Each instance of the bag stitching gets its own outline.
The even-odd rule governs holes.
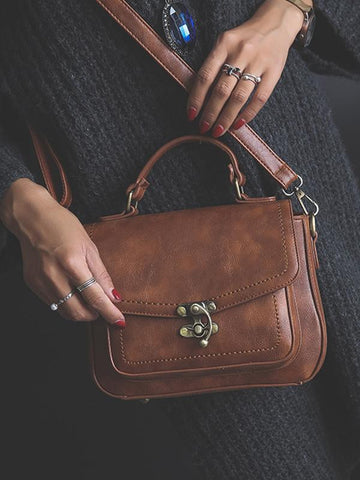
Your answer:
[[[206,354],[179,357],[156,359],[152,360],[132,361],[126,358],[124,343],[123,338],[123,332],[120,333],[121,356],[125,363],[133,365],[145,364],[154,363],[159,363],[183,360],[199,358],[205,358],[239,354],[252,353],[260,352],[269,351],[277,349],[280,343],[281,338],[281,334],[280,321],[276,297],[273,293],[272,296],[274,304],[276,322],[276,332],[277,338],[276,342],[273,346],[265,348],[257,349],[239,350],[241,351],[215,353],[204,355]]]
[[[288,258],[286,245],[285,232],[283,220],[282,211],[280,204],[278,202],[277,206],[280,223],[282,239],[282,244],[285,260],[285,265],[283,271],[277,274],[267,278],[240,288],[230,291],[224,293],[211,298],[213,300],[234,294],[252,287],[268,282],[268,281],[281,276],[288,270]],[[123,304],[129,303],[136,304],[146,305],[169,306],[177,306],[179,303],[147,302],[139,300],[133,300],[123,299]],[[222,309],[238,304],[240,302],[234,302],[223,306]],[[268,292],[270,290],[268,290],[255,294],[255,297]],[[135,314],[147,314],[150,312],[129,312]],[[93,233],[94,228],[90,228],[89,236],[91,237]],[[254,298],[251,295],[248,299]],[[165,315],[158,314],[161,316],[167,316]]]

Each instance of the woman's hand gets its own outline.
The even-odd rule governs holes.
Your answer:
[[[0,204],[0,217],[7,228],[15,234],[20,243],[22,252],[24,281],[33,292],[49,305],[63,297],[73,289],[92,277],[96,279],[95,283],[84,290],[81,294],[77,293],[59,307],[58,313],[65,318],[76,321],[93,321],[100,315],[108,322],[121,327],[125,326],[124,316],[113,303],[119,301],[120,297],[100,257],[96,247],[75,215],[55,201],[46,189],[28,179],[21,178],[11,184]]]
[[[252,18],[240,26],[222,33],[218,38],[216,44],[199,70],[188,99],[187,108],[189,120],[194,120],[202,109],[199,122],[200,133],[204,133],[213,128],[212,136],[217,137],[221,136],[231,127],[236,130],[253,119],[269,98],[282,73],[287,57],[289,49],[302,26],[304,19],[302,12],[297,7],[285,0],[266,0],[256,12]],[[248,80],[238,80],[233,76],[229,76],[224,73],[218,74],[225,63],[240,68],[241,72],[246,72],[261,77],[261,81],[255,89],[255,84]],[[254,89],[254,94],[244,109],[244,107]]]

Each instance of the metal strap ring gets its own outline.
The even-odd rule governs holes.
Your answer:
[[[291,186],[291,189],[292,190],[288,191],[283,188],[282,189],[283,194],[286,196],[290,197],[294,195],[296,190],[303,186],[303,178],[299,175],[298,174],[298,179],[299,183],[296,185],[295,186]]]
[[[132,199],[134,191],[135,190],[131,190],[129,193],[127,201],[126,211],[128,214],[131,210],[131,206],[132,206],[136,209],[138,205],[138,201],[134,201],[136,202],[133,204],[132,203]]]
[[[80,285],[74,288],[80,293],[87,288],[93,284],[97,282],[96,281],[94,277],[92,277]]]
[[[239,200],[243,200],[243,196],[241,196],[245,193],[244,191],[244,187],[240,185],[238,179],[235,177],[234,183],[235,187],[236,195]]]

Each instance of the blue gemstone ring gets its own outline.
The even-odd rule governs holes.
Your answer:
[[[235,67],[229,64],[225,63],[222,68],[221,71],[227,75],[230,76],[235,76],[239,81],[243,73],[239,67]]]
[[[171,47],[173,49],[178,52],[182,52],[190,49],[194,46],[196,38],[196,33],[194,21],[189,11],[183,3],[170,0],[165,0],[165,5],[162,14],[162,22],[166,40]]]

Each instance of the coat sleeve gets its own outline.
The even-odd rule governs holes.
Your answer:
[[[303,50],[301,54],[308,63],[311,70],[317,73],[324,74],[344,76],[350,78],[360,80],[360,5],[358,0],[315,0],[315,8],[317,19],[314,37],[312,42],[309,48]]]
[[[0,99],[0,187],[0,200],[12,183],[19,178],[28,178],[36,182],[30,165],[31,163],[28,157],[28,150],[24,145],[24,126],[10,112],[3,94],[1,94]]]

